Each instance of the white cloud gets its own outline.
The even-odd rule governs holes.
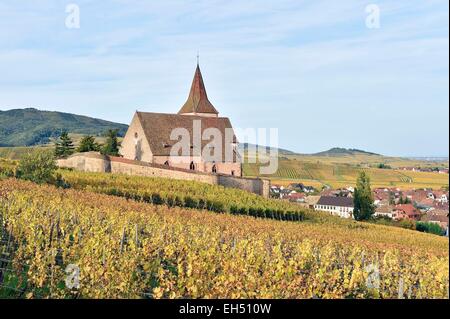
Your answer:
[[[76,0],[81,9],[81,30],[69,30],[64,27],[65,2],[47,0],[38,2],[0,2],[0,69],[3,75],[0,79],[0,107],[32,106],[73,112],[127,122],[135,109],[173,113],[184,102],[192,77],[196,52],[200,50],[202,68],[211,100],[239,126],[280,126],[282,146],[306,152],[319,151],[330,143],[339,146],[345,144],[367,113],[375,120],[366,125],[375,131],[382,121],[383,130],[377,133],[382,140],[399,133],[417,139],[422,138],[422,119],[434,121],[433,134],[448,140],[448,121],[439,116],[432,119],[427,114],[448,114],[448,1],[380,1],[382,29],[370,30],[365,27],[365,6],[371,1],[237,1],[133,1],[117,0],[107,2]],[[353,137],[354,146],[366,146],[364,141],[370,141],[369,150],[390,153],[412,153],[411,146],[372,140],[373,131]],[[420,155],[448,153],[448,146],[432,145],[424,140]],[[300,126],[315,138],[299,141],[296,132]],[[408,111],[408,124],[399,131],[395,122],[404,117]],[[426,103],[427,116],[419,116]],[[337,130],[343,134],[328,134]]]

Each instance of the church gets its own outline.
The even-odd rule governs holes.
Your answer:
[[[128,130],[121,144],[120,154],[127,159],[162,165],[169,167],[205,173],[227,175],[241,177],[242,173],[241,159],[238,152],[238,142],[229,118],[220,117],[218,112],[208,98],[198,62],[188,98],[177,114],[155,113],[136,111]]]

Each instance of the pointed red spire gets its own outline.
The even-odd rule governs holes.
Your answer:
[[[186,102],[178,113],[178,114],[195,113],[205,113],[218,114],[218,112],[212,104],[208,99],[200,68],[198,63],[197,66],[191,88],[189,96]]]

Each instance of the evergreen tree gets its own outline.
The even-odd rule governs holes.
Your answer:
[[[90,135],[83,137],[81,141],[80,140],[80,144],[77,149],[77,152],[83,153],[84,152],[99,151],[100,146],[95,141],[95,137]]]
[[[354,196],[354,218],[359,221],[366,220],[370,219],[375,212],[373,194],[371,190],[370,183],[370,179],[364,171],[361,171],[358,177],[357,181],[357,185],[355,189]]]
[[[73,142],[69,136],[67,131],[63,131],[58,139],[55,143],[55,155],[57,158],[66,157],[72,155],[74,152],[74,147]]]
[[[119,153],[118,130],[116,129],[112,130],[109,130],[107,133],[106,138],[107,136],[106,142],[102,149],[102,154],[106,155],[117,156],[119,155]]]
[[[389,191],[389,205],[394,205],[395,203],[395,197],[393,193],[394,192]]]

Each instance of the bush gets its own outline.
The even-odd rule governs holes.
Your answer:
[[[407,229],[415,230],[416,228],[416,223],[412,220],[406,219],[402,219],[399,223],[399,227]]]
[[[3,158],[0,158],[0,177],[8,178],[13,177],[16,175],[16,171],[18,162],[11,160]]]
[[[25,154],[19,163],[16,174],[17,178],[28,180],[39,184],[48,183],[61,183],[61,181],[58,182],[54,175],[57,168],[56,162],[53,154],[49,152],[35,151]]]
[[[416,230],[422,232],[434,234],[439,235],[443,235],[443,231],[441,227],[437,224],[436,223],[424,222],[416,222]]]

